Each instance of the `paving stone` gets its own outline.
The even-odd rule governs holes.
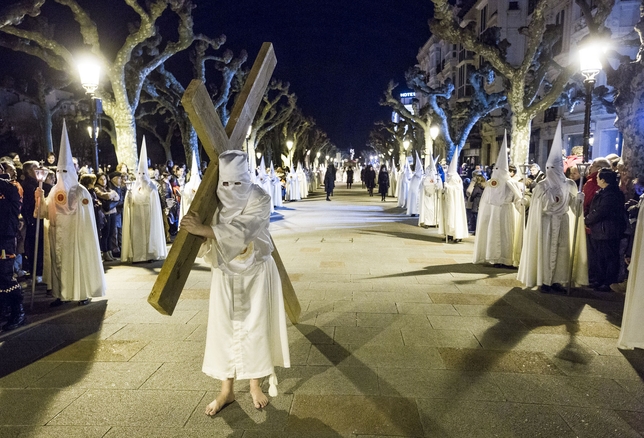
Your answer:
[[[100,389],[137,389],[162,365],[158,363],[104,362],[64,362],[36,381],[29,384],[29,388],[69,388],[74,387]]]
[[[622,356],[621,351],[617,347],[617,341],[612,338],[602,338],[594,337],[578,336],[577,339],[599,355],[618,356]]]
[[[299,323],[295,326],[287,326],[287,334],[290,345],[299,341],[307,341],[312,344],[332,344],[334,341],[335,326],[331,326],[319,327],[317,326]]]
[[[355,312],[359,311],[371,313],[398,313],[395,303],[371,302],[341,301],[336,301],[333,308],[334,312]]]
[[[448,284],[452,285],[454,278],[448,273],[432,274],[429,269],[423,271],[418,273],[415,277],[417,282],[422,284],[433,285],[437,285]]]
[[[28,365],[0,379],[0,388],[24,388],[61,365],[61,363],[55,362],[49,362],[39,361]]]
[[[312,418],[301,419],[293,415],[289,415],[289,421],[295,425],[294,429],[299,430],[306,430],[306,438],[354,438],[359,436],[351,433],[339,433],[332,429],[321,424],[320,421]],[[285,430],[273,431],[251,430],[245,430],[242,438],[302,438],[302,431],[290,432]],[[358,435],[362,438],[368,436],[364,435]]]
[[[621,417],[616,412],[605,409],[583,408],[560,407],[559,413],[573,430],[578,434],[576,435],[583,438],[598,437],[608,437],[641,438],[641,435],[635,430]]]
[[[613,325],[607,322],[580,321],[573,326],[577,336],[612,338],[617,339],[619,336],[619,329]],[[562,321],[546,321],[540,320],[522,319],[521,322],[525,324],[532,333],[547,333],[560,334],[567,331],[566,325],[562,325]]]
[[[146,342],[142,341],[122,341],[100,340],[81,340],[53,353],[41,360],[50,361],[81,361],[85,362],[92,361],[128,361],[146,346]]]
[[[152,390],[213,390],[220,387],[220,382],[204,374],[201,370],[202,366],[202,362],[167,362],[162,365],[141,385],[141,389]],[[245,384],[243,380],[242,384]]]
[[[398,308],[398,313],[403,314],[414,314],[437,315],[453,315],[455,316],[459,314],[452,304],[436,304],[414,303],[396,303],[396,307]]]
[[[446,369],[463,371],[494,372],[541,374],[562,374],[551,360],[542,353],[538,352],[503,351],[495,351],[479,349],[467,349],[439,348],[440,356],[443,361]]]
[[[385,302],[408,303],[430,303],[432,302],[427,292],[423,291],[388,291],[384,292],[378,291],[370,291],[366,292],[353,292],[353,301],[380,301]]]
[[[110,428],[107,426],[92,427],[66,426],[43,426],[39,427],[17,426],[0,426],[0,435],[4,438],[94,438],[100,438],[104,437]]]
[[[593,355],[586,358],[582,361],[575,361],[565,360],[557,357],[553,358],[553,362],[566,374],[572,376],[586,376],[601,377],[615,379],[626,379],[637,380],[641,379],[641,375],[625,357],[615,356],[603,356]]]
[[[413,328],[402,328],[401,330],[405,345],[416,346],[439,347],[468,348],[480,348],[479,342],[471,332],[467,330],[442,330],[430,329],[420,330]]]
[[[565,376],[518,374],[495,374],[493,378],[506,397],[508,401],[522,403],[533,403],[583,407],[591,407],[626,410],[635,410],[641,408],[641,404],[636,399],[613,380],[597,378],[585,378]]]
[[[517,336],[511,337],[507,336],[511,332],[503,331],[487,331],[484,336],[477,336],[483,348],[490,350],[514,350],[542,352],[552,355],[556,355],[560,354],[564,357],[567,349],[573,350],[576,355],[583,355],[586,360],[591,356],[595,356],[595,353],[569,336],[563,335],[551,335],[527,333],[520,332]]]
[[[279,369],[277,374],[279,383],[278,390],[283,393],[326,395],[379,395],[378,375],[371,369],[364,367],[339,366],[335,367],[326,366],[296,366],[286,369]]]
[[[429,315],[428,318],[431,324],[434,329],[467,329],[476,334],[482,331],[495,330],[521,331],[525,332],[528,330],[521,320],[501,320],[489,317],[469,317],[455,316],[433,315]]]
[[[423,431],[415,404],[412,400],[401,398],[374,396],[327,396],[305,395],[296,394],[291,412],[292,416],[299,418],[288,419],[287,432],[294,432],[305,433],[310,430],[321,430],[330,429],[339,433],[343,433],[410,436],[414,437],[423,436]],[[360,415],[355,414],[360,411]]]
[[[184,301],[193,300],[208,300],[210,296],[210,288],[194,289],[185,288],[181,294],[181,298],[177,304],[177,308],[181,308],[180,307]]]
[[[493,306],[477,304],[454,304],[453,307],[459,312],[457,313],[463,316],[469,316],[490,317],[500,319],[518,319],[528,317],[531,315],[509,305],[507,305],[503,301],[494,303]]]
[[[456,286],[462,293],[477,294],[499,295],[500,296],[507,294],[511,287],[482,285],[478,282],[474,281],[466,283],[461,283],[455,282]]]
[[[617,415],[619,415],[625,422],[629,424],[632,429],[636,431],[641,435],[644,435],[644,416],[640,410],[640,412],[626,411],[621,411],[617,410],[619,411],[615,411]]]
[[[130,426],[173,427],[183,426],[203,397],[205,391],[197,391],[107,390],[88,390],[68,406],[47,424],[54,425],[103,425],[126,424]]]
[[[216,416],[212,417],[205,415],[205,408],[216,396],[217,392],[208,392],[201,400],[185,425],[186,428],[202,428],[209,427],[213,430],[231,429],[235,430],[244,429],[283,430],[286,426],[289,413],[293,400],[293,395],[281,393],[278,397],[269,398],[269,403],[264,409],[258,410],[253,406],[251,395],[247,392],[236,392],[236,401],[222,409]]]
[[[82,396],[86,390],[81,388],[73,388],[71,389],[0,389],[0,425],[18,425],[22,426],[31,425],[44,425],[75,400]]]
[[[198,341],[176,341],[172,342],[156,341],[151,341],[135,355],[131,359],[132,361],[143,362],[199,362],[203,360],[205,348],[205,343]]]
[[[355,312],[322,312],[317,314],[315,321],[315,325],[320,327],[329,326],[356,326],[357,322],[357,316]]]
[[[441,304],[467,304],[492,305],[501,299],[496,295],[480,295],[482,294],[472,295],[464,294],[457,291],[460,293],[429,292],[429,296],[434,303]]]
[[[357,325],[360,327],[413,327],[422,330],[430,329],[431,327],[426,315],[422,314],[386,314],[364,313],[357,313]]]
[[[385,368],[381,367],[377,370],[382,395],[421,398],[463,399],[505,401],[503,393],[489,375],[482,373],[463,372],[448,370],[440,370],[418,369],[412,373],[404,372],[397,368]]]
[[[179,427],[167,428],[145,427],[112,427],[104,438],[200,438],[204,437],[215,438],[241,438],[244,432],[241,430],[234,431],[229,428],[222,428],[225,430],[213,430],[212,427],[194,428]]]
[[[149,306],[134,310],[126,310],[120,311],[104,320],[108,323],[129,323],[140,324],[144,323],[159,324],[186,324],[190,319],[194,317],[197,311],[193,310],[174,311],[172,316],[163,315]]]
[[[526,437],[545,437],[572,438],[576,436],[554,407],[529,404],[522,404],[502,402],[492,402],[465,400],[455,400],[446,403],[444,399],[418,399],[417,403],[426,437],[462,437],[481,438],[496,437],[503,438]]]
[[[384,328],[356,327],[341,327],[335,328],[334,342],[342,345],[351,344],[356,346],[369,345],[404,345],[400,329],[394,328]]]
[[[165,340],[170,341],[179,340],[183,340],[187,338],[198,328],[198,324],[190,324],[180,325],[174,324],[170,325],[150,324],[127,324],[120,330],[113,335],[109,337],[109,340]]]

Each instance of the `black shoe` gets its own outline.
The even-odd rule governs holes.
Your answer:
[[[593,288],[593,289],[598,292],[611,292],[610,286],[608,285],[600,285]]]
[[[557,292],[560,293],[565,293],[568,291],[562,285],[558,283],[555,283],[552,285],[552,289]]]
[[[327,196],[326,201],[331,201],[329,197],[328,198]]]
[[[18,319],[14,321],[10,321],[2,327],[3,331],[9,331],[14,330],[26,324],[27,320],[26,321],[26,317],[23,313]]]
[[[499,263],[496,263],[492,266],[495,268],[503,268],[503,265]]]
[[[565,294],[565,290],[559,285],[559,288],[555,288],[555,285],[549,286],[551,285],[541,285],[539,289],[540,289],[540,292],[548,294],[555,294],[560,295]]]
[[[78,304],[79,306],[83,306],[89,304],[91,302],[91,298],[86,298],[86,299],[79,301]]]
[[[50,307],[57,307],[62,305],[65,304],[65,301],[63,301],[59,298],[56,299],[56,300],[51,303],[50,302]]]

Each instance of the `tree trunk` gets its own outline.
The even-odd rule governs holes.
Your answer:
[[[428,160],[430,156],[434,156],[433,144],[433,140],[431,136],[429,126],[430,126],[428,123],[428,129],[424,129],[425,154],[426,158],[425,166],[426,168],[429,164]]]
[[[51,110],[46,106],[41,108],[42,112],[42,141],[43,141],[45,156],[49,153],[54,151],[53,147],[52,130],[53,126]]]
[[[622,156],[628,173],[631,178],[638,178],[644,176],[644,105],[637,93],[633,93],[636,97],[629,101],[616,105],[617,115],[616,127],[623,133],[623,147]],[[644,70],[640,70],[632,79],[629,86],[631,90],[640,90],[644,89]]]
[[[531,132],[531,119],[524,113],[513,113],[511,117],[512,128],[511,135],[510,160],[512,164],[519,166],[528,162],[530,138]]]
[[[127,110],[121,110],[111,116],[114,122],[117,142],[115,150],[119,163],[125,163],[129,169],[137,169],[138,156],[137,152],[136,129],[135,121],[133,113]]]

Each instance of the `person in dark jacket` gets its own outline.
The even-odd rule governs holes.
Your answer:
[[[625,199],[623,193],[619,190],[617,174],[610,169],[604,168],[597,173],[597,183],[600,189],[594,196],[585,220],[585,225],[591,229],[588,241],[588,251],[593,253],[593,257],[588,257],[589,263],[589,272],[594,272],[592,287],[599,291],[610,291],[610,284],[617,282],[620,262],[619,256],[620,242],[626,227],[624,207]]]
[[[36,235],[36,218],[34,218],[35,204],[35,191],[38,187],[35,170],[40,167],[38,161],[28,161],[23,164],[23,175],[24,179],[21,183],[23,191],[22,215],[25,221],[26,228],[25,243],[25,252],[24,256],[23,269],[30,272],[33,279],[38,282],[42,281],[44,245],[43,241],[44,235],[44,227],[40,224],[38,240],[39,238],[37,269],[36,273],[33,272],[33,265],[35,249]],[[43,183],[43,187],[45,198],[48,194],[52,187],[50,184]]]
[[[376,182],[376,175],[372,165],[368,165],[365,172],[365,184],[370,196],[373,196],[373,190],[375,186]]]
[[[354,177],[354,171],[352,167],[348,167],[347,171],[346,169],[347,183],[347,189],[351,189]]]
[[[385,165],[383,164],[380,169],[378,176],[378,184],[379,192],[381,196],[381,201],[385,202],[388,191],[390,183],[389,180],[389,174]]]
[[[0,220],[0,300],[9,307],[10,311],[9,321],[1,328],[5,331],[13,330],[25,324],[26,320],[23,305],[23,300],[21,287],[14,277],[14,262],[16,255],[16,239],[19,229],[19,216],[21,212],[21,205],[22,199],[18,183],[10,182],[10,176],[6,172],[4,166],[0,165],[0,212],[2,220]]]
[[[324,183],[326,195],[326,200],[331,202],[330,196],[333,192],[335,183],[335,177],[336,169],[332,163],[327,167],[324,179]]]

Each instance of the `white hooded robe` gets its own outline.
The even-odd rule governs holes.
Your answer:
[[[73,162],[65,122],[63,126],[57,172],[58,180],[41,206],[41,217],[45,217],[49,252],[49,257],[45,257],[45,263],[43,273],[49,287],[53,292],[53,296],[64,301],[80,301],[92,297],[101,297],[105,295],[106,286],[95,220],[93,200],[87,189],[78,183],[78,178]]]
[[[410,180],[408,188],[407,203],[407,215],[419,215],[420,196],[420,192],[423,175],[422,162],[416,153],[416,159],[415,170]]]
[[[429,164],[425,170],[425,176],[421,184],[421,188],[419,214],[419,226],[438,226],[442,219],[442,203],[441,196],[443,185],[441,178],[437,174],[436,169],[436,165],[430,153],[429,160]]]
[[[137,179],[126,195],[124,203],[123,220],[123,232],[121,258],[122,262],[137,262],[153,260],[162,260],[166,258],[167,252],[163,219],[158,190],[149,178],[147,170],[147,150],[144,136],[137,173]]]
[[[439,226],[439,232],[456,240],[465,238],[469,236],[463,186],[463,183],[457,169],[458,159],[456,152],[449,166],[444,187],[444,202],[443,206],[444,220],[442,230]]]

